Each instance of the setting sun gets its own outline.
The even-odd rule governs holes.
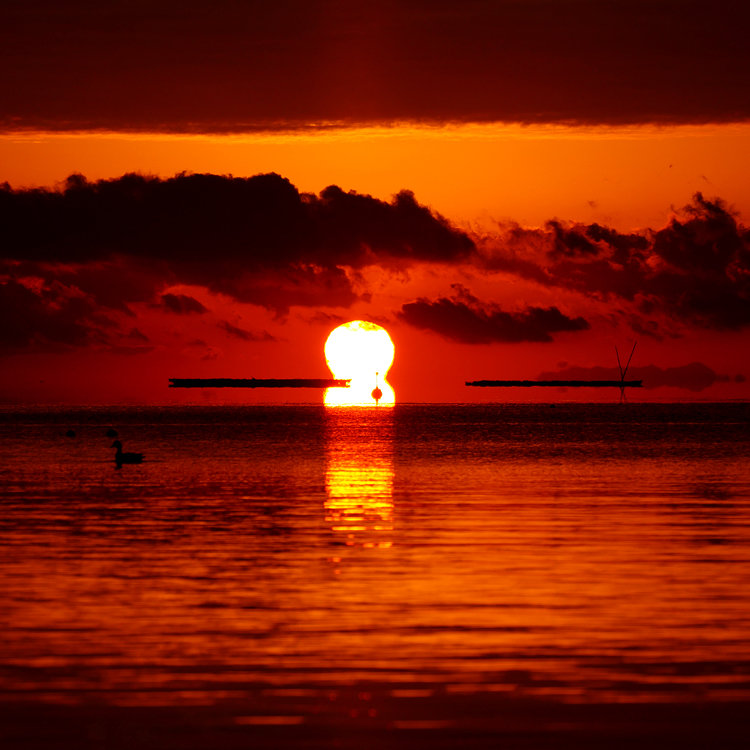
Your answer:
[[[326,390],[325,405],[351,405],[394,404],[395,396],[393,389],[386,381],[386,375],[394,360],[395,347],[387,331],[377,324],[360,320],[355,320],[346,323],[333,330],[327,339],[324,350],[327,364],[335,378],[350,379],[350,387],[346,389],[335,388]]]

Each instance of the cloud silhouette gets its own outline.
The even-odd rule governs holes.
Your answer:
[[[198,314],[207,312],[207,308],[196,299],[188,295],[166,293],[161,295],[161,306],[168,311],[179,315]]]
[[[41,284],[30,287],[12,280],[0,281],[0,320],[4,321],[0,329],[0,353],[7,354],[20,352],[34,347],[57,351],[92,344],[105,344],[108,340],[108,334],[115,324],[95,306],[90,299],[82,295],[76,290],[59,283]]]
[[[586,225],[549,222],[543,229],[531,230],[513,226],[493,240],[485,239],[483,248],[486,268],[515,274],[547,286],[563,287],[603,300],[618,298],[635,303],[638,312],[646,316],[665,315],[678,322],[711,329],[737,330],[750,325],[750,231],[740,224],[720,199],[709,200],[697,192],[690,203],[662,229],[635,234],[623,234],[598,224]]]
[[[0,91],[5,129],[32,128],[227,132],[302,127],[309,123],[490,121],[606,123],[738,121],[750,117],[750,98],[737,95],[745,89],[750,53],[745,34],[750,17],[747,4],[730,0],[714,0],[709,9],[699,0],[607,0],[475,0],[463,3],[434,0],[382,4],[278,0],[268,3],[216,0],[210,7],[196,0],[99,4],[76,0],[61,5],[38,0],[32,3],[7,3],[3,6]]]
[[[375,267],[398,272],[427,264],[508,274],[586,297],[586,310],[597,304],[638,332],[658,339],[679,334],[689,327],[738,331],[750,325],[750,232],[719,198],[708,200],[700,193],[662,229],[623,233],[599,224],[582,225],[557,219],[536,230],[510,225],[496,236],[471,237],[403,191],[388,202],[330,185],[318,195],[302,193],[288,180],[274,173],[245,177],[181,174],[168,179],[129,174],[116,179],[93,182],[74,174],[58,189],[16,190],[0,185],[0,225],[3,229],[0,265],[4,312],[24,323],[1,338],[4,350],[79,345],[109,341],[121,316],[135,317],[134,303],[155,305],[175,315],[199,314],[207,310],[196,298],[167,291],[178,284],[197,286],[237,301],[262,306],[280,318],[294,308],[345,308],[371,299],[360,272]],[[556,332],[585,330],[587,320],[554,307],[534,306],[511,312],[477,300],[467,291],[455,286],[452,296],[408,301],[399,311],[403,321],[463,342],[549,341]]]
[[[219,328],[223,330],[231,336],[248,342],[267,341],[276,341],[275,337],[265,331],[261,333],[254,333],[231,324],[227,321],[221,321],[218,325]]]
[[[458,284],[453,284],[454,295],[431,301],[424,298],[402,305],[398,318],[419,329],[432,331],[444,337],[461,343],[474,344],[485,344],[501,342],[551,342],[553,333],[588,330],[590,324],[581,317],[571,318],[565,315],[556,307],[543,308],[531,306],[520,312],[507,312],[494,305],[483,304],[466,289]]]
[[[229,265],[251,269],[276,268],[295,263],[357,267],[387,260],[398,262],[430,261],[453,262],[463,259],[475,249],[472,240],[445,219],[417,203],[411,191],[401,191],[390,203],[330,185],[319,195],[301,194],[287,179],[273,173],[244,178],[203,174],[183,174],[167,179],[130,174],[111,180],[89,182],[80,175],[69,176],[61,190],[13,190],[6,184],[0,191],[0,214],[6,234],[3,257],[38,262],[89,263],[122,254],[170,263],[184,276],[196,268],[202,273],[215,266],[219,275]]]
[[[474,251],[472,239],[417,202],[411,192],[404,191],[388,202],[330,186],[319,195],[302,194],[286,179],[272,173],[247,178],[182,174],[167,180],[128,173],[117,179],[90,182],[80,175],[71,175],[59,190],[13,190],[6,184],[0,188],[0,222],[5,236],[0,255],[0,279],[42,279],[48,286],[59,282],[77,291],[93,305],[131,314],[130,303],[156,301],[172,313],[202,312],[196,299],[164,293],[165,288],[178,283],[198,285],[242,302],[260,305],[282,316],[293,306],[349,307],[359,299],[368,299],[366,292],[355,292],[348,271],[375,264],[403,267],[423,262],[459,263]],[[32,299],[16,294],[17,315],[24,315],[22,301]]]

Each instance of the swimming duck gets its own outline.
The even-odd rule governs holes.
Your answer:
[[[116,439],[111,446],[116,448],[115,461],[118,467],[124,464],[137,464],[142,463],[144,457],[142,453],[126,452],[122,452],[122,442]]]

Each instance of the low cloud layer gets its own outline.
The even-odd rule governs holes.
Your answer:
[[[583,225],[551,221],[543,229],[533,230],[510,226],[501,236],[485,239],[486,268],[509,272],[546,286],[566,288],[605,302],[621,300],[633,304],[634,311],[646,321],[651,317],[666,316],[676,323],[717,330],[737,330],[750,326],[750,230],[741,224],[720,199],[709,200],[698,192],[691,203],[662,230],[625,234],[599,224]],[[658,332],[645,321],[642,332],[658,336]]]
[[[417,261],[457,261],[475,249],[470,238],[417,201],[410,191],[402,191],[389,202],[330,186],[317,195],[300,193],[289,180],[272,173],[243,178],[205,174],[184,174],[168,179],[131,174],[116,179],[88,182],[81,174],[69,177],[61,190],[14,190],[5,184],[0,191],[0,217],[4,232],[3,257],[38,263],[93,263],[121,254],[169,264],[182,278],[197,274],[203,284],[207,280],[222,286],[227,268],[253,271],[290,266],[330,268],[341,265],[357,268],[374,262],[409,263]]]
[[[182,174],[168,180],[132,174],[93,183],[72,175],[59,190],[16,190],[0,185],[0,225],[4,230],[0,255],[0,311],[5,319],[19,321],[0,335],[1,353],[95,345],[105,347],[120,345],[124,330],[132,329],[138,304],[176,316],[211,315],[201,300],[172,290],[184,285],[264,308],[281,320],[293,307],[319,311],[345,310],[372,299],[365,269],[399,273],[428,265],[440,275],[462,271],[486,276],[482,284],[522,280],[521,297],[510,310],[477,298],[457,284],[449,295],[430,298],[414,295],[396,303],[401,321],[463,343],[550,342],[557,334],[586,331],[595,316],[658,340],[697,329],[739,331],[750,327],[750,232],[721,200],[698,195],[662,229],[623,233],[599,224],[583,225],[554,219],[538,230],[508,225],[497,235],[471,238],[403,190],[389,202],[331,186],[316,195],[301,193],[287,179],[272,173],[247,178]],[[532,304],[535,285],[548,301],[549,290],[564,289],[566,306]]]
[[[161,307],[168,311],[179,315],[200,314],[207,312],[207,308],[197,300],[189,295],[175,294],[168,293],[161,295]]]
[[[557,308],[528,307],[518,312],[508,312],[495,305],[482,303],[461,285],[453,284],[454,295],[433,300],[421,299],[403,305],[398,315],[405,322],[419,329],[431,331],[451,340],[468,344],[476,344],[532,342],[551,342],[554,333],[581,331],[589,329],[589,323],[582,317],[568,317]]]
[[[9,130],[23,128],[230,132],[297,127],[329,122],[482,121],[610,123],[735,121],[750,118],[750,99],[745,95],[750,56],[746,35],[750,14],[746,2],[715,0],[710,5],[696,0],[481,0],[412,0],[407,3],[344,3],[337,0],[255,2],[179,0],[115,3],[34,1],[4,3],[0,12],[1,126]]]
[[[273,341],[276,339],[266,331],[259,333],[252,332],[232,324],[227,321],[221,321],[219,324],[219,328],[231,336],[246,342],[269,341]]]
[[[0,255],[1,309],[14,318],[28,322],[13,334],[13,346],[45,341],[70,343],[87,341],[116,312],[132,315],[131,304],[140,302],[158,305],[174,314],[203,313],[204,305],[189,296],[171,294],[165,289],[176,284],[194,285],[285,315],[291,306],[349,307],[368,293],[355,291],[349,273],[373,264],[401,269],[422,262],[459,263],[475,252],[469,237],[416,201],[407,190],[387,202],[331,186],[318,195],[300,193],[289,181],[273,173],[244,179],[211,175],[181,175],[165,180],[132,174],[116,179],[89,183],[80,175],[71,176],[60,190],[13,190],[7,185],[0,187],[0,225],[4,228]],[[31,328],[42,332],[32,337]]]
[[[108,331],[115,325],[92,301],[77,290],[56,282],[31,288],[10,279],[0,282],[0,354],[12,354],[35,348],[55,351],[73,347],[80,347],[105,342]]]

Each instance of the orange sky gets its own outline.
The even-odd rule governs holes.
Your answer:
[[[177,393],[164,388],[168,377],[326,377],[322,346],[331,328],[353,318],[371,319],[389,329],[397,347],[390,379],[400,400],[577,399],[617,397],[588,392],[479,391],[462,386],[465,379],[588,376],[615,365],[614,350],[638,343],[634,364],[654,386],[637,395],[644,399],[747,399],[750,373],[750,113],[746,6],[729,1],[684,0],[676,14],[671,0],[592,2],[585,0],[444,0],[355,4],[338,1],[203,4],[192,0],[97,5],[81,0],[62,5],[43,1],[0,9],[0,198],[0,223],[6,233],[0,251],[0,403],[318,399],[314,392]],[[244,179],[193,179],[196,174],[233,176]],[[155,180],[118,179],[132,172]]]
[[[713,126],[598,128],[486,125],[368,128],[311,134],[272,134],[248,136],[180,136],[132,134],[9,134],[0,138],[1,177],[15,188],[54,185],[74,171],[92,180],[115,177],[130,171],[167,177],[181,171],[247,176],[273,170],[290,179],[302,191],[317,192],[330,183],[386,200],[401,188],[413,189],[418,199],[461,228],[492,232],[509,221],[536,228],[552,217],[581,222],[597,222],[622,230],[664,227],[674,207],[686,205],[696,191],[723,198],[744,218],[750,214],[750,124]],[[168,393],[163,387],[167,377],[314,377],[327,376],[321,347],[329,330],[339,322],[358,317],[377,320],[390,330],[398,348],[390,379],[402,400],[549,400],[550,391],[481,391],[463,387],[465,378],[534,378],[563,364],[614,366],[614,344],[626,349],[639,336],[607,315],[607,309],[559,289],[544,289],[529,281],[502,274],[489,276],[471,269],[455,272],[415,268],[399,273],[368,271],[366,284],[371,300],[317,314],[308,308],[293,308],[286,317],[197,288],[172,289],[191,294],[213,312],[210,321],[171,319],[143,304],[130,305],[136,317],[123,323],[132,335],[121,343],[130,354],[95,351],[17,354],[7,359],[0,382],[3,401],[216,400],[221,401],[316,400],[315,392]],[[430,332],[415,330],[392,316],[400,301],[448,294],[457,280],[478,296],[510,309],[532,302],[584,314],[593,326],[586,334],[559,333],[552,343],[457,344]],[[666,342],[641,337],[634,364],[670,367],[698,361],[707,363],[725,380],[700,393],[672,387],[640,392],[637,398],[745,398],[747,384],[732,381],[739,374],[750,373],[750,361],[737,342],[747,340],[743,332],[692,331]],[[216,318],[251,332],[268,332],[276,341],[247,341],[215,330]],[[600,392],[555,392],[553,399],[609,398]]]

